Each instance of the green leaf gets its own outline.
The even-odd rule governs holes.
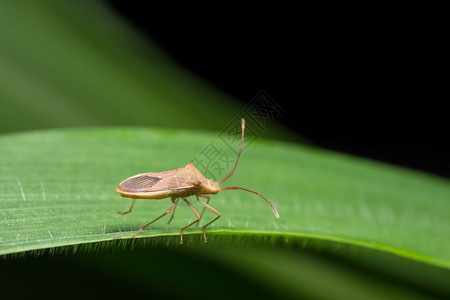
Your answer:
[[[244,243],[247,235],[256,235],[280,237],[290,243],[309,241],[319,244],[333,243],[355,245],[390,252],[397,255],[443,267],[450,268],[450,188],[448,181],[428,175],[318,149],[267,140],[255,140],[244,152],[236,172],[223,186],[241,186],[258,191],[272,201],[280,214],[280,220],[275,219],[269,207],[261,198],[243,191],[224,191],[212,196],[211,203],[223,216],[207,229],[208,236],[214,238],[232,235]],[[119,197],[115,190],[121,180],[138,173],[162,171],[183,166],[195,157],[200,158],[200,152],[213,141],[229,158],[234,160],[233,152],[214,134],[205,134],[186,131],[158,130],[135,128],[88,128],[84,129],[39,131],[29,133],[4,135],[0,139],[0,199],[1,207],[0,255],[52,247],[74,245],[119,239],[126,242],[138,228],[164,212],[170,205],[170,200],[138,200],[131,214],[121,216],[115,212],[128,210],[132,199]],[[187,207],[180,207],[173,222],[167,226],[168,217],[153,224],[140,234],[139,238],[179,235],[179,229],[195,218]],[[186,230],[185,243],[196,243],[200,237],[189,234],[202,232],[197,228]],[[215,215],[206,213],[203,222],[212,219]],[[175,239],[157,239],[165,243]],[[200,210],[202,206],[196,203],[195,207]]]

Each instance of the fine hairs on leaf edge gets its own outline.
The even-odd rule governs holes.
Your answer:
[[[414,263],[425,264],[431,267],[439,268],[450,272],[450,263],[434,259],[430,257],[385,245],[374,245],[357,241],[331,237],[292,233],[252,232],[221,230],[211,232],[211,240],[215,243],[207,244],[203,243],[202,234],[198,232],[185,233],[192,237],[183,247],[178,244],[178,233],[167,234],[154,236],[143,236],[137,239],[126,238],[92,242],[87,242],[69,245],[42,248],[2,254],[0,259],[13,259],[33,257],[44,255],[64,255],[93,254],[108,251],[118,252],[123,251],[132,251],[136,248],[154,247],[172,249],[210,249],[227,247],[231,248],[248,247],[264,247],[273,248],[280,247],[284,249],[305,250],[310,250],[315,252],[342,255],[364,253],[379,253],[383,255],[393,256]]]

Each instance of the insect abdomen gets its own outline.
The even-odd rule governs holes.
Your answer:
[[[170,191],[164,191],[144,192],[133,192],[122,190],[121,188],[117,188],[116,191],[123,197],[131,198],[136,199],[163,199],[171,196],[171,195]]]

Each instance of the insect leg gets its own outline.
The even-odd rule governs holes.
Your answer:
[[[210,198],[210,196],[206,195],[202,195],[204,194],[197,196],[197,200],[199,200],[198,197],[201,197],[207,199],[206,203],[209,204]],[[201,219],[203,215],[206,208],[207,207],[203,207],[203,209],[200,215],[200,219]],[[199,221],[197,224],[197,228],[199,225]]]
[[[173,203],[165,213],[164,213],[160,216],[155,219],[147,224],[141,227],[133,236],[134,239],[143,229],[144,229],[151,224],[168,214],[172,212],[175,208],[177,204],[175,203]]]
[[[116,213],[124,215],[130,213],[131,213],[135,203],[136,199],[133,199],[133,201],[129,210],[124,212],[118,212]]]
[[[210,210],[217,215],[217,217],[205,225],[203,227],[203,234],[205,244],[207,241],[206,232],[205,234],[206,227],[213,223],[214,222],[218,219],[219,219],[221,215],[220,214],[218,211],[208,204],[203,202],[204,201],[198,200],[204,207]]]
[[[174,218],[176,207],[175,207],[172,212],[171,216],[167,224],[170,224],[173,218]],[[173,204],[174,202],[177,206],[179,199],[172,198],[172,200],[171,198]]]
[[[189,227],[198,222],[199,222],[200,218],[199,214],[198,213],[192,205],[187,199],[183,197],[183,201],[185,201],[196,217],[198,219],[193,222],[182,228],[180,232],[180,244],[183,244],[183,233],[185,229]]]

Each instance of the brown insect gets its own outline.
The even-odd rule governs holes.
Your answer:
[[[191,162],[184,167],[178,169],[161,172],[147,173],[139,174],[122,181],[116,190],[121,196],[134,199],[128,211],[117,213],[124,215],[132,212],[136,199],[158,199],[171,198],[172,204],[167,211],[152,221],[140,228],[133,236],[134,239],[141,231],[151,224],[168,214],[172,213],[168,223],[172,221],[180,197],[186,203],[195,215],[196,220],[181,229],[180,234],[180,244],[183,244],[183,233],[185,229],[197,223],[197,227],[206,208],[218,216],[203,227],[203,234],[205,244],[207,240],[205,231],[208,226],[221,217],[220,213],[209,204],[210,198],[207,194],[216,194],[221,191],[239,189],[253,193],[263,198],[270,206],[276,218],[279,218],[279,214],[270,201],[257,192],[241,187],[226,187],[222,188],[218,186],[228,179],[234,172],[238,163],[243,148],[245,125],[245,120],[241,119],[242,132],[240,148],[235,164],[232,170],[218,183],[210,179],[206,179],[196,167]],[[188,200],[187,196],[195,196],[200,204],[204,206],[200,215]],[[199,197],[206,199],[206,202],[201,201]]]

